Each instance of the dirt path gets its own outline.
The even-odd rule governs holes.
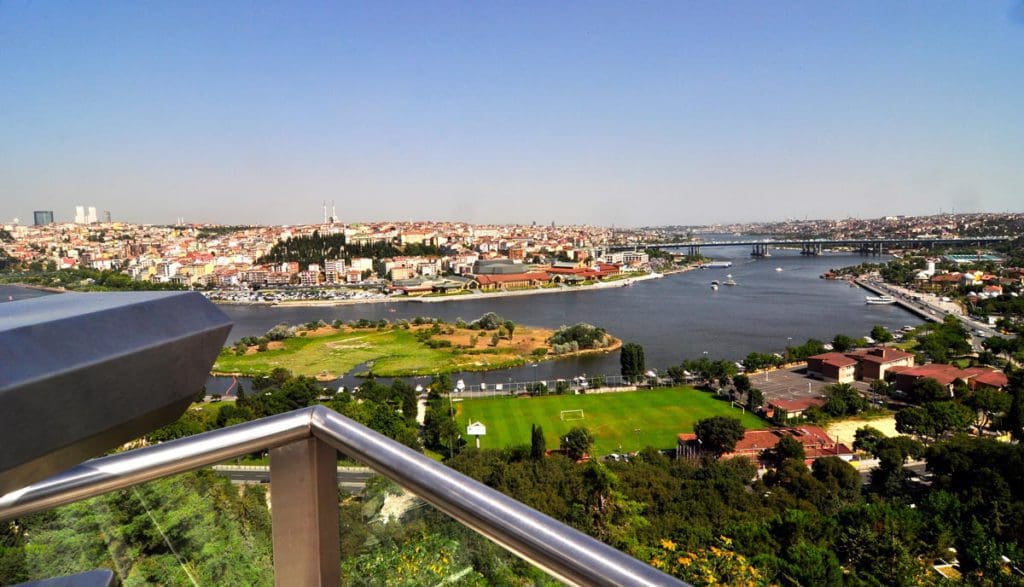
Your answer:
[[[829,425],[826,430],[829,436],[841,443],[851,446],[855,437],[856,430],[865,426],[870,426],[879,430],[887,437],[896,436],[900,433],[896,432],[894,415],[870,420],[848,420],[834,423]]]

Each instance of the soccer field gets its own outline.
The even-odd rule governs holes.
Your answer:
[[[526,398],[504,397],[456,401],[457,420],[464,437],[467,423],[479,421],[487,427],[487,434],[481,438],[481,448],[500,448],[520,444],[529,444],[531,423],[543,426],[548,448],[558,448],[560,437],[576,426],[586,427],[595,438],[594,455],[602,455],[614,452],[632,452],[647,446],[663,449],[675,448],[677,433],[692,432],[696,421],[716,415],[738,416],[747,429],[768,428],[768,423],[749,413],[743,414],[728,402],[716,399],[709,393],[685,387],[632,392],[578,395],[559,395]],[[561,414],[563,410],[583,410],[583,419],[562,421]],[[474,438],[466,436],[471,445]]]

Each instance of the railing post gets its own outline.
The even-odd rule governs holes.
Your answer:
[[[338,586],[340,582],[339,516],[336,449],[315,438],[309,438],[270,450],[272,534],[275,582],[279,586]]]

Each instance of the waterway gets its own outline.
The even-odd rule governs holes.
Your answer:
[[[660,369],[706,353],[713,358],[743,359],[750,351],[781,352],[786,346],[814,338],[829,341],[837,332],[862,337],[877,323],[892,329],[921,323],[920,319],[898,306],[865,305],[866,292],[843,281],[828,281],[819,277],[829,269],[878,259],[854,255],[833,253],[810,258],[788,250],[772,251],[772,258],[750,258],[748,246],[709,250],[716,260],[730,260],[735,264],[729,269],[701,269],[636,283],[629,287],[546,295],[459,301],[437,304],[423,304],[412,302],[316,307],[221,306],[235,323],[229,339],[262,334],[280,322],[295,324],[318,320],[407,319],[422,315],[453,321],[460,317],[469,321],[490,310],[518,323],[555,328],[583,321],[603,327],[624,341],[643,344],[648,366]],[[581,374],[598,375],[619,373],[618,352],[613,354],[556,360],[507,370],[459,375],[468,384],[570,378]],[[729,273],[738,285],[711,290],[711,280],[724,281]],[[358,381],[346,377],[345,384]]]
[[[843,281],[830,281],[819,278],[828,269],[879,259],[847,254],[827,254],[816,257],[801,256],[798,251],[773,250],[770,258],[751,258],[749,246],[706,250],[705,254],[735,263],[731,268],[697,270],[640,282],[628,287],[557,294],[459,301],[437,304],[407,302],[319,307],[291,307],[224,305],[219,307],[235,322],[228,342],[247,336],[260,335],[280,322],[295,324],[318,320],[407,319],[422,315],[453,321],[460,317],[469,321],[491,310],[518,323],[555,328],[580,322],[598,325],[627,342],[636,342],[644,346],[648,368],[660,369],[706,353],[709,357],[739,360],[751,351],[780,352],[789,344],[797,344],[811,338],[829,341],[837,332],[862,337],[877,323],[892,329],[921,323],[921,319],[895,305],[865,305],[866,292]],[[618,353],[611,354],[554,360],[507,370],[456,375],[468,384],[567,378],[582,374],[595,375],[618,374]],[[46,295],[39,291],[0,285],[0,300]],[[211,392],[224,391],[231,379],[211,378],[208,388]],[[738,285],[711,290],[711,280],[724,281],[729,273]],[[343,378],[342,383],[357,384],[358,379]]]

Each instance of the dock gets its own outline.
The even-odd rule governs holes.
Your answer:
[[[905,309],[919,317],[927,321],[940,322],[941,318],[935,316],[929,313],[924,309],[913,304],[905,299],[899,293],[888,291],[873,285],[861,279],[855,279],[854,281],[858,286],[879,296],[892,296],[896,301],[895,303]]]

